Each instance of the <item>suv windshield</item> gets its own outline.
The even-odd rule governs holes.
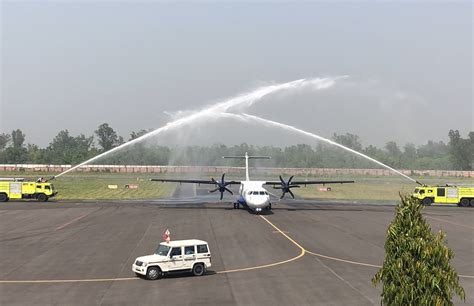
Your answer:
[[[156,255],[167,256],[168,252],[169,252],[170,248],[169,246],[163,245],[160,244],[156,250],[155,253]]]

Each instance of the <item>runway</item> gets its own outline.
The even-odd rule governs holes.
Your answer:
[[[62,203],[10,202],[0,204],[0,305],[48,305],[155,304],[272,305],[380,305],[381,286],[374,288],[370,280],[384,260],[385,232],[394,215],[394,206],[335,203],[284,202],[275,204],[272,212],[259,216],[242,209],[234,210],[231,203],[199,203],[171,204],[141,201],[137,202],[68,202]],[[166,228],[170,229],[172,239],[198,238],[209,242],[212,254],[212,271],[202,278],[185,275],[172,276],[156,281],[149,281],[135,277],[131,270],[131,265],[136,257],[153,252]],[[473,208],[431,206],[425,209],[424,214],[435,231],[442,229],[447,232],[448,245],[456,252],[453,261],[467,295],[466,303],[455,300],[456,305],[474,305],[474,263]]]

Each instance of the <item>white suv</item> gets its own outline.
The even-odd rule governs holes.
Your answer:
[[[155,280],[167,273],[176,272],[191,272],[196,276],[202,276],[211,265],[211,255],[207,241],[193,239],[191,240],[179,240],[168,242],[161,242],[153,255],[142,256],[137,258],[132,266],[132,270],[139,276],[141,275],[150,280]]]

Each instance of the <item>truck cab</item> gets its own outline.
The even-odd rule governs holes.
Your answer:
[[[211,253],[207,242],[202,240],[191,239],[189,240],[179,240],[160,243],[154,253],[154,254],[138,257],[132,265],[132,271],[138,276],[143,276],[150,280],[155,280],[169,273],[184,272],[190,272],[197,276],[202,276],[211,265]]]

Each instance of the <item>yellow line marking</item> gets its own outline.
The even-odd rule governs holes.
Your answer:
[[[219,271],[215,273],[220,274],[238,272],[267,268],[284,264],[294,261],[304,256],[306,251],[304,248],[295,241],[276,226],[266,218],[261,215],[259,216],[263,219],[274,228],[277,232],[281,234],[290,241],[294,244],[301,250],[300,254],[292,258],[282,261],[264,265],[252,267],[236,269],[220,271]]]

